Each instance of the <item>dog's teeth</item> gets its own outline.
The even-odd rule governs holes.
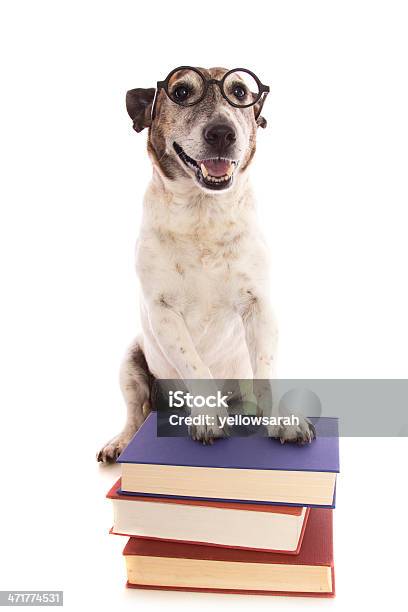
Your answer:
[[[231,177],[234,171],[234,167],[232,163],[231,163],[227,171],[227,176],[230,177]]]
[[[205,179],[209,182],[216,183],[220,183],[228,181],[231,177],[232,176],[232,172],[230,171],[226,174],[220,177],[216,177],[209,174],[208,171],[203,171],[203,166],[205,169],[205,167],[202,163],[201,168],[202,172]]]
[[[201,171],[205,179],[208,175],[208,171],[204,164],[201,164],[200,169],[201,167]]]

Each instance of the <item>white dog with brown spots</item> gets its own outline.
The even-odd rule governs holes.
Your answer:
[[[226,379],[273,379],[276,354],[277,331],[269,299],[268,253],[257,222],[256,209],[249,178],[249,166],[255,152],[257,126],[265,127],[266,121],[259,115],[268,90],[251,72],[240,69],[233,71],[217,68],[207,70],[183,67],[174,71],[156,89],[134,89],[127,93],[127,108],[136,132],[148,127],[148,150],[153,166],[153,175],[145,195],[141,231],[137,242],[136,267],[140,282],[142,332],[129,349],[121,370],[121,386],[127,406],[127,420],[123,431],[104,446],[98,454],[98,460],[105,462],[115,460],[145,419],[150,409],[151,384],[153,379],[181,379],[188,381]],[[314,436],[313,424],[302,417],[298,426],[270,427],[270,435],[285,441],[310,442]],[[206,443],[225,434],[215,419],[215,426],[204,425],[192,428],[193,437]]]

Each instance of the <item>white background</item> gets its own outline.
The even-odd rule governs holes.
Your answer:
[[[123,351],[138,329],[137,286],[133,265],[133,250],[150,167],[145,150],[146,134],[134,134],[124,104],[126,89],[152,86],[178,64],[252,68],[272,90],[264,110],[270,126],[260,134],[253,174],[263,226],[270,242],[273,265],[273,300],[280,327],[279,376],[284,377],[407,377],[407,158],[408,154],[407,7],[405,2],[375,1],[187,2],[25,1],[1,2],[0,26],[1,78],[0,144],[1,148],[1,452],[0,589],[64,589],[66,609],[79,611],[81,602],[99,609],[184,609],[221,605],[227,609],[339,609],[378,606],[400,610],[406,607],[406,439],[341,440],[341,475],[335,519],[336,600],[322,600],[126,591],[121,538],[107,535],[112,513],[104,495],[118,474],[118,467],[99,469],[93,457],[101,444],[120,429],[125,414],[116,378]]]

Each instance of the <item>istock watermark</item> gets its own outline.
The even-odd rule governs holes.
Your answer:
[[[168,396],[169,408],[202,408],[206,407],[211,408],[221,407],[228,408],[228,400],[230,396],[230,393],[224,395],[219,391],[214,395],[210,395],[206,396],[202,395],[195,395],[189,392],[183,392],[182,390],[174,391],[169,390]]]
[[[265,427],[272,426],[297,426],[301,423],[299,417],[295,415],[285,416],[266,416],[246,415],[240,414],[224,416],[217,416],[205,414],[193,415],[183,415],[171,414],[168,418],[168,422],[172,426],[178,427],[184,425],[189,427],[193,425],[198,426],[213,426],[218,424],[221,428],[230,427],[257,427],[261,426]]]
[[[271,426],[298,426],[298,419],[308,418],[315,426],[320,420],[319,427],[321,432],[324,421],[333,418],[338,420],[338,436],[377,437],[408,437],[408,379],[277,379],[271,380],[199,379],[185,380],[154,380],[152,391],[151,404],[158,413],[157,430],[158,437],[188,437],[191,426],[206,426],[219,425],[228,427],[230,436],[267,436]],[[326,435],[332,435],[329,430]]]

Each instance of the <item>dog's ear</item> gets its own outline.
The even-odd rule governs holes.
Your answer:
[[[253,106],[254,110],[254,111],[256,123],[258,127],[266,128],[267,126],[267,120],[262,116],[260,114],[262,110],[264,99],[263,99]]]
[[[258,127],[266,128],[267,126],[267,120],[262,116],[258,116],[258,119],[257,117],[256,121]]]
[[[145,128],[151,126],[151,118],[152,106],[155,94],[155,88],[150,88],[146,89],[142,88],[137,88],[128,91],[126,95],[126,107],[129,115],[133,122],[133,128],[136,132],[140,132]]]
[[[264,116],[263,118],[260,114],[257,120],[256,119],[256,124],[258,127],[262,127],[265,128],[268,124],[268,123]]]

